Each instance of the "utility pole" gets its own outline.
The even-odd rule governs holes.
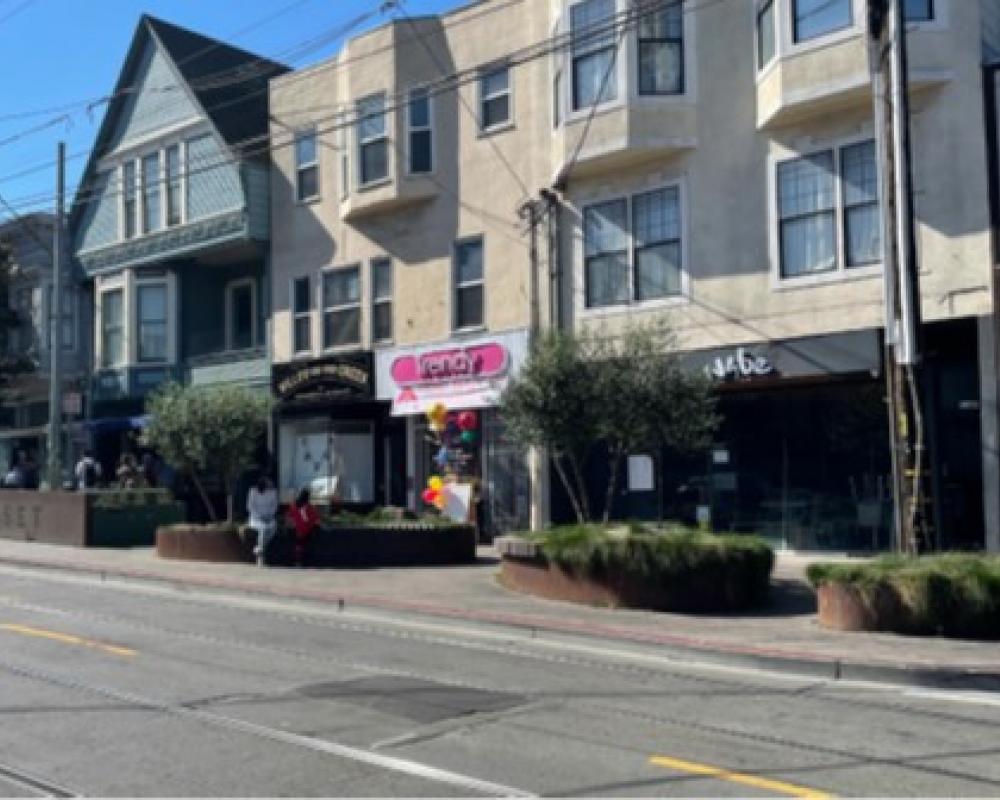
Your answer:
[[[880,185],[883,196],[883,234],[885,297],[886,376],[892,449],[895,549],[913,555],[931,547],[935,540],[933,502],[928,475],[933,456],[928,449],[920,382],[921,356],[921,308],[914,222],[905,19],[902,0],[868,0],[869,60],[873,90],[874,120],[878,145]]]
[[[539,281],[539,256],[537,240],[539,227],[542,216],[538,202],[530,198],[519,208],[519,216],[527,221],[529,228],[529,257],[530,265],[529,288],[530,320],[530,334],[532,341],[537,337],[541,326],[540,318]]]
[[[49,312],[50,373],[49,390],[48,471],[48,482],[50,490],[55,491],[62,489],[62,380],[61,367],[62,345],[62,287],[64,256],[64,244],[63,240],[65,195],[65,143],[59,142],[57,150],[57,176],[55,222],[53,240],[52,288]]]

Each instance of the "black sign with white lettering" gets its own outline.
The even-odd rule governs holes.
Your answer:
[[[322,359],[273,365],[272,374],[273,390],[281,402],[304,402],[308,403],[364,401],[373,398],[372,376],[372,358],[370,353],[340,355]]]

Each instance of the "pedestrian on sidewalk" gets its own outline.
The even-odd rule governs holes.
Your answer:
[[[294,544],[294,553],[295,565],[301,567],[309,540],[319,526],[319,513],[310,501],[310,494],[308,488],[303,488],[299,493],[294,503],[288,510],[286,516],[289,523],[293,526],[295,539]]]
[[[76,485],[78,490],[83,490],[96,488],[102,476],[101,466],[95,459],[93,453],[90,449],[86,449],[75,467],[75,471]]]
[[[277,492],[267,477],[262,475],[254,486],[250,489],[247,502],[247,506],[249,517],[249,526],[257,533],[257,543],[254,549],[257,565],[263,567],[266,561],[266,550],[277,529],[277,521],[278,501]]]

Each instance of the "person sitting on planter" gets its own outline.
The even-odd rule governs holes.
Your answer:
[[[296,566],[302,566],[304,554],[309,539],[319,526],[319,515],[315,507],[310,503],[310,491],[304,488],[299,493],[294,503],[287,511],[287,519],[294,529],[294,557]]]
[[[261,476],[255,485],[250,490],[247,502],[247,506],[249,517],[249,527],[257,533],[257,544],[254,548],[254,552],[258,566],[264,566],[267,545],[276,533],[277,525],[278,498],[277,493],[266,476]]]

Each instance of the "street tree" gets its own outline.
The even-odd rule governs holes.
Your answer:
[[[594,445],[601,442],[607,450],[609,471],[602,514],[603,522],[609,521],[623,463],[629,454],[651,453],[659,466],[663,451],[690,452],[707,446],[719,421],[710,384],[706,376],[684,368],[678,356],[673,332],[663,324],[631,325],[617,335],[601,330],[583,338],[566,333],[551,333],[540,338],[532,350],[525,369],[504,394],[503,413],[514,439],[525,445],[547,448],[580,523],[592,519],[584,471]]]
[[[34,365],[28,354],[11,346],[15,332],[27,322],[11,305],[11,282],[14,272],[14,264],[10,247],[0,239],[0,388],[9,383],[15,376],[32,370]]]
[[[217,521],[216,514],[204,488],[204,477],[213,475],[222,481],[227,497],[227,521],[232,522],[234,518],[234,493],[240,477],[250,466],[261,438],[265,433],[270,410],[270,399],[264,394],[239,386],[184,387],[173,383],[165,386],[147,401],[147,410],[152,419],[146,433],[148,441],[173,468],[190,477],[199,493],[211,519]]]

